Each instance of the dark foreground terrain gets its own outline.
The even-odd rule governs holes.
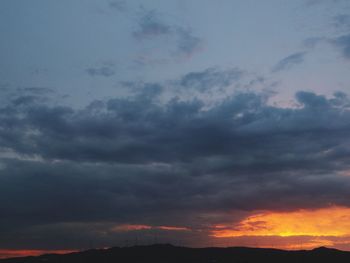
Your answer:
[[[323,247],[308,251],[288,251],[272,249],[248,248],[232,247],[234,248],[193,248],[177,247],[170,245],[152,245],[150,246],[140,246],[120,248],[113,248],[101,250],[91,250],[63,255],[44,255],[36,257],[31,257],[7,259],[0,260],[0,263],[35,263],[39,262],[56,263],[101,263],[110,262],[121,263],[125,262],[130,263],[185,263],[215,263],[228,262],[232,263],[239,262],[245,263],[254,262],[279,262],[283,263],[294,262],[329,262],[333,263],[338,262],[350,262],[350,252],[347,252]]]

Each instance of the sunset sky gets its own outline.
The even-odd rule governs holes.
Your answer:
[[[0,0],[0,258],[21,255],[33,255],[49,252],[61,253],[97,247],[124,246],[140,244],[165,243],[194,247],[215,246],[247,246],[292,249],[310,249],[321,246],[350,250],[350,0],[132,0],[128,1],[108,0]]]

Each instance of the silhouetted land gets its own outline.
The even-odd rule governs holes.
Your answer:
[[[170,245],[152,245],[150,246],[139,246],[119,248],[118,247],[101,250],[91,250],[63,255],[44,255],[36,257],[31,257],[7,259],[0,260],[0,263],[35,263],[39,262],[58,263],[122,263],[207,263],[233,263],[240,262],[244,263],[257,262],[276,262],[283,263],[296,262],[300,263],[305,262],[329,262],[333,263],[338,262],[350,263],[350,252],[343,251],[321,247],[313,250],[288,251],[273,249],[249,248],[240,247],[224,248],[195,248],[177,247]]]

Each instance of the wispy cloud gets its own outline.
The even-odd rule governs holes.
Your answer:
[[[306,52],[299,52],[290,55],[286,57],[281,60],[272,68],[272,72],[276,72],[290,69],[296,65],[301,64],[304,60],[304,58],[306,54]]]
[[[135,31],[134,30],[133,35],[136,39],[141,40],[143,40],[148,38],[152,38],[158,36],[171,34],[173,33],[171,27],[160,20],[159,15],[160,14],[157,14],[155,10],[151,10],[142,15],[139,20],[138,23],[139,28]]]
[[[138,28],[132,33],[134,37],[137,41],[141,41],[152,40],[156,38],[165,37],[172,38],[175,45],[174,55],[183,55],[189,57],[200,50],[203,45],[203,40],[199,37],[193,34],[192,29],[178,25],[172,25],[165,22],[162,18],[161,14],[154,10],[147,11],[142,9],[142,13],[137,22]]]
[[[346,14],[341,14],[336,16],[335,15],[333,25],[337,28],[343,30],[350,30],[350,15]]]
[[[117,10],[121,12],[123,12],[127,10],[127,3],[125,1],[119,0],[113,0],[115,1],[110,1],[109,3],[109,7]]]
[[[229,86],[236,81],[240,80],[244,73],[242,70],[235,68],[236,69],[220,70],[217,68],[209,68],[203,71],[192,72],[188,73],[182,77],[179,83],[181,86],[189,90],[192,89],[197,90],[201,92],[207,92],[211,89],[228,87]]]
[[[199,51],[200,51],[203,46],[203,40],[200,38],[194,35],[193,34],[190,29],[186,29],[181,27],[177,27],[179,28],[176,28],[176,33],[178,38],[178,42],[177,44],[178,48],[178,52],[185,55],[189,57],[193,55],[195,53]]]
[[[92,77],[110,77],[116,74],[114,67],[114,64],[108,63],[103,63],[103,65],[102,66],[94,67],[90,67],[85,70],[87,74],[91,76]]]

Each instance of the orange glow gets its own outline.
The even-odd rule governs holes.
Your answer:
[[[336,244],[334,242],[326,239],[317,239],[309,242],[307,242],[296,244],[288,244],[280,246],[278,247],[280,248],[288,250],[292,250],[307,249],[312,249],[316,247],[319,247],[323,246],[328,247],[332,247]]]
[[[114,226],[112,230],[118,232],[128,231],[145,230],[152,229],[152,226],[146,225],[140,225],[134,224],[136,225],[130,224],[124,224],[122,225]]]
[[[12,250],[0,249],[0,259],[15,257],[37,256],[39,255],[46,254],[65,254],[75,252],[77,252],[77,250]]]
[[[176,231],[188,231],[191,230],[185,227],[166,226],[160,226],[156,228],[159,229],[163,230]]]
[[[247,217],[237,224],[232,226],[224,225],[216,225],[211,232],[212,236],[219,238],[229,237],[252,236],[278,236],[282,237],[299,236],[315,236],[313,237],[329,236],[338,237],[350,235],[350,208],[340,207],[331,207],[315,210],[300,210],[293,212],[271,212],[261,213]]]
[[[167,226],[154,226],[146,225],[128,224],[122,224],[124,225],[119,225],[112,228],[113,231],[120,232],[129,231],[146,230],[155,229],[171,231],[187,231],[191,230],[185,227]]]

